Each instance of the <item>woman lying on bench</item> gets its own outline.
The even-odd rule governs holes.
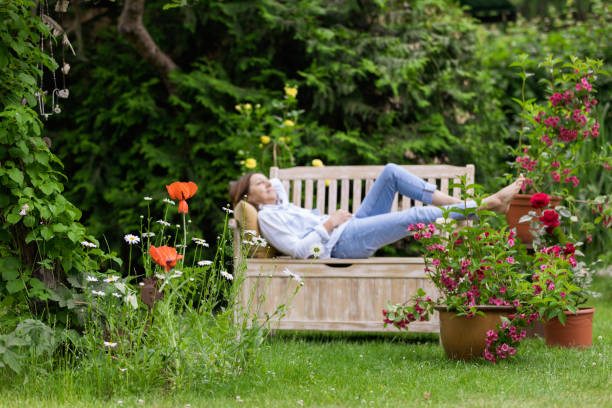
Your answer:
[[[289,203],[287,194],[280,180],[276,179],[269,179],[261,173],[248,173],[230,184],[230,195],[235,208],[239,201],[246,196],[247,201],[258,209],[259,228],[264,238],[279,251],[294,258],[307,258],[315,255],[313,249],[318,248],[317,258],[366,258],[374,254],[377,249],[397,241],[409,235],[408,226],[417,223],[430,223],[443,216],[443,210],[437,206],[464,208],[465,202],[439,191],[434,184],[430,184],[395,164],[387,164],[368,192],[357,212],[353,215],[344,210],[339,210],[330,215],[322,215],[316,210],[307,210]],[[522,176],[516,181],[483,200],[483,206],[492,211],[503,213],[507,212],[511,199],[519,190],[523,180]],[[390,212],[396,192],[415,200],[432,205],[419,207],[412,207],[402,211]],[[476,207],[475,201],[467,201],[467,208]],[[450,213],[455,217],[461,217],[460,213]]]

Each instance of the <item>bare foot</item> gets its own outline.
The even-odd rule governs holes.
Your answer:
[[[511,201],[515,194],[519,192],[521,187],[525,180],[525,177],[521,174],[517,180],[488,197],[483,200],[484,206],[487,209],[501,214],[505,214],[508,210]]]

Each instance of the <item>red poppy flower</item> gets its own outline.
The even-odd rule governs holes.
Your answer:
[[[148,252],[151,256],[155,262],[164,268],[166,273],[171,269],[175,267],[178,260],[183,259],[183,255],[178,255],[176,249],[172,247],[165,246],[155,247],[151,245]]]
[[[536,193],[531,196],[530,201],[532,208],[537,209],[545,207],[549,205],[550,201],[549,197],[547,194],[543,193]]]
[[[171,198],[175,200],[179,200],[178,213],[188,213],[188,206],[186,200],[192,197],[196,192],[198,188],[196,184],[192,182],[175,182],[170,185],[166,186],[168,192]]]

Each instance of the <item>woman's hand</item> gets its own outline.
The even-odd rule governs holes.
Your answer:
[[[335,212],[327,219],[323,225],[326,229],[328,233],[332,232],[334,228],[342,224],[347,221],[352,217],[351,213],[345,210],[339,210]]]

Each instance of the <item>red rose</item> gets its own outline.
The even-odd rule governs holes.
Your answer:
[[[549,197],[547,194],[543,193],[537,193],[533,195],[532,195],[530,199],[530,203],[532,207],[532,208],[536,209],[545,207],[549,205],[550,201]]]
[[[546,230],[550,235],[552,232],[552,230],[560,225],[559,216],[554,210],[545,210],[542,216],[539,217],[539,220],[546,226]]]
[[[575,246],[571,243],[567,243],[565,246],[564,253],[567,255],[572,255],[574,254],[576,250]]]

